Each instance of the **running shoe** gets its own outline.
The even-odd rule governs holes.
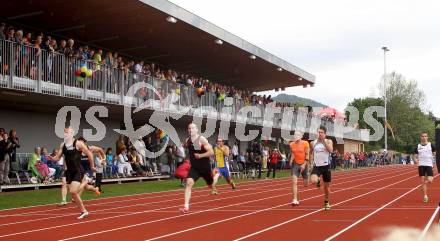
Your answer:
[[[329,202],[324,202],[324,210],[330,210],[331,208],[331,206]]]
[[[236,190],[236,185],[233,181],[232,183],[231,186],[232,184],[232,189],[235,190]]]
[[[187,213],[189,212],[189,208],[185,207],[180,208],[179,210],[182,214]]]
[[[96,188],[95,193],[96,197],[98,197],[102,194],[101,193],[98,188]]]
[[[211,195],[217,195],[218,193],[216,189],[212,189],[211,191]]]
[[[294,199],[291,204],[293,206],[298,206],[299,205],[299,201]]]
[[[316,187],[319,188],[320,188],[321,184],[321,180],[319,178],[316,184]]]
[[[67,202],[63,201],[57,205],[60,207],[65,206],[67,205]]]
[[[89,214],[86,210],[85,212],[82,212],[80,216],[77,217],[77,219],[80,219],[78,220],[86,218]]]
[[[423,201],[424,203],[428,203],[429,201],[429,200],[428,196],[424,196]]]

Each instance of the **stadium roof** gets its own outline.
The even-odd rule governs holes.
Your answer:
[[[3,2],[3,19],[10,23],[27,28],[49,32],[54,36],[70,37],[93,46],[117,51],[122,54],[137,59],[155,63],[176,70],[194,74],[229,85],[256,91],[270,90],[277,88],[311,84],[315,83],[315,76],[228,32],[176,5],[165,0],[100,0],[96,1],[80,0],[73,1],[53,0],[35,1],[21,0]],[[178,21],[174,23],[168,17],[172,17]],[[217,44],[215,40],[221,40],[224,44]],[[252,60],[251,55],[257,57]]]

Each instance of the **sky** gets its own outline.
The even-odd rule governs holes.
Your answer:
[[[383,46],[387,46],[390,50],[387,54],[387,72],[395,71],[410,79],[416,80],[427,97],[427,108],[440,118],[440,0],[420,0],[416,1],[404,0],[355,0],[308,0],[276,0],[266,1],[244,0],[170,0],[174,3],[224,29],[316,76],[316,84],[313,88],[294,87],[286,89],[285,93],[313,99],[342,111],[353,98],[378,95],[377,87],[384,72]]]

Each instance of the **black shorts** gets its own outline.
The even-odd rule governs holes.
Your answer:
[[[66,183],[69,184],[74,181],[77,182],[81,183],[83,179],[84,175],[84,173],[80,171],[78,171],[66,170],[64,176],[65,174],[66,179]]]
[[[193,168],[190,168],[188,175],[188,178],[192,178],[195,182],[196,181],[201,177],[204,179],[208,186],[213,184],[213,177],[211,169],[201,170]]]
[[[323,181],[326,182],[331,182],[331,170],[330,165],[326,165],[328,166],[314,166],[312,170],[312,175],[314,174],[318,176],[319,178],[322,174],[323,178]]]
[[[424,176],[433,177],[433,167],[429,166],[419,166],[418,168],[419,176],[422,177]]]

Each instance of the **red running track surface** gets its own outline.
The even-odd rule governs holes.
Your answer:
[[[260,180],[238,184],[238,190],[232,191],[228,185],[219,186],[219,195],[211,196],[206,188],[193,189],[190,214],[179,214],[178,209],[183,203],[183,190],[98,199],[84,202],[91,215],[82,221],[75,220],[79,213],[76,206],[59,207],[48,205],[14,209],[0,211],[0,240],[108,240],[205,240],[334,240],[372,240],[381,235],[386,228],[393,226],[413,227],[422,229],[426,227],[440,200],[440,186],[436,177],[430,189],[430,203],[424,205],[415,166],[389,166],[334,173],[331,188],[332,211],[322,211],[323,197],[323,190],[310,186],[306,188],[299,185],[300,206],[295,207],[289,206],[292,199],[290,178]]]

